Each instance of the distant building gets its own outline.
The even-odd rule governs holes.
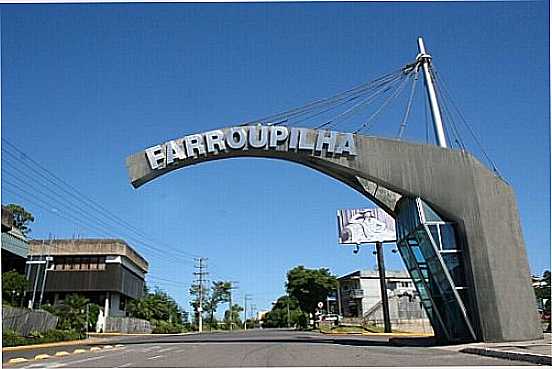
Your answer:
[[[31,290],[27,295],[28,301],[34,301],[35,307],[42,303],[56,304],[63,300],[67,295],[75,293],[86,297],[93,303],[100,305],[104,316],[126,316],[129,301],[142,297],[144,293],[145,275],[148,270],[148,262],[124,241],[117,239],[65,239],[63,240],[34,240],[30,242],[29,258],[27,262],[29,269],[29,278],[31,282]]]
[[[338,278],[339,284],[339,294],[341,309],[341,314],[345,317],[362,317],[381,301],[381,296],[379,274],[377,271],[369,270],[356,271]],[[388,270],[386,273],[386,280],[388,296],[395,296],[408,295],[413,296],[417,294],[413,283],[406,271],[394,271]]]
[[[26,238],[19,229],[14,226],[14,218],[12,213],[2,205],[1,216],[2,221],[1,232],[1,267],[3,272],[14,270],[22,274],[25,272],[25,264],[27,257],[29,246]]]

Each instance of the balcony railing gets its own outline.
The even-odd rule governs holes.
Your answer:
[[[347,291],[346,295],[351,298],[363,298],[364,296],[364,291],[361,289],[354,289]]]

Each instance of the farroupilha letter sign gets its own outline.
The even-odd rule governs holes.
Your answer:
[[[193,134],[145,149],[146,156],[151,170],[161,169],[185,160],[202,157],[215,156],[222,152],[244,150],[304,151],[313,154],[328,154],[337,155],[356,156],[356,148],[353,133],[339,133],[334,131],[269,125],[249,125],[220,129],[198,134]]]

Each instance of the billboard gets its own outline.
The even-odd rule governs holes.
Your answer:
[[[339,243],[344,244],[356,244],[382,242],[396,242],[395,222],[393,218],[381,209],[377,208],[371,209],[366,208],[364,209],[346,209],[338,210],[337,215],[339,239]]]

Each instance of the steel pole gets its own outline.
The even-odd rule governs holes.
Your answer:
[[[247,329],[247,295],[244,295],[244,331],[248,330]]]
[[[389,305],[387,293],[385,272],[385,268],[383,250],[381,242],[376,242],[376,251],[378,266],[378,271],[380,282],[380,288],[381,292],[382,304],[384,323],[384,333],[391,333],[391,327],[389,309]]]
[[[342,316],[342,312],[341,299],[340,287],[339,280],[337,280],[337,291],[338,309],[338,315],[341,316]]]
[[[424,73],[426,87],[430,104],[434,126],[434,130],[437,143],[440,147],[447,148],[447,144],[440,110],[435,90],[433,79],[430,72],[430,63],[431,57],[426,51],[422,37],[418,37],[418,46],[420,54],[419,59],[421,62]]]

